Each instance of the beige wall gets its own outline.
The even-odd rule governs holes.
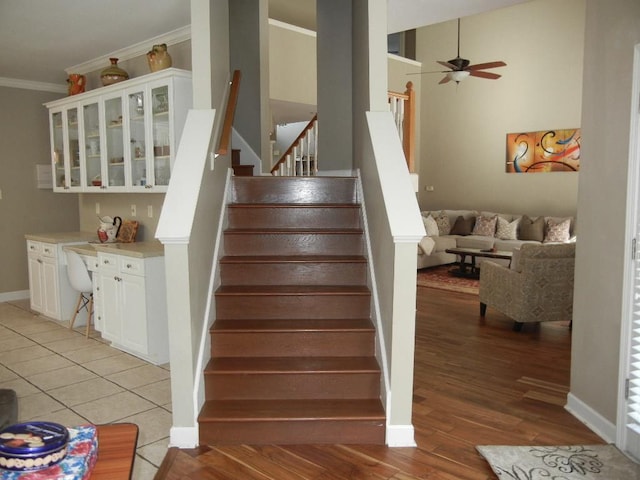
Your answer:
[[[423,74],[421,88],[421,143],[419,203],[422,209],[469,208],[518,213],[568,215],[576,214],[578,173],[524,174],[505,174],[505,135],[511,132],[580,127],[581,118],[583,40],[584,36],[584,0],[537,0],[483,14],[464,18],[461,22],[461,56],[477,63],[504,60],[508,66],[492,70],[504,76],[497,81],[470,77],[457,86],[453,83],[438,85],[443,74]],[[457,22],[453,20],[417,30],[417,60],[421,61],[424,71],[440,70],[436,60],[448,60],[456,56]],[[434,192],[425,192],[425,186],[434,186]]]
[[[629,258],[625,246],[625,224],[627,173],[629,154],[629,141],[634,45],[640,43],[640,3],[636,0],[587,0],[584,83],[582,124],[583,130],[583,156],[586,165],[581,173],[579,189],[580,235],[576,255],[576,287],[574,299],[574,314],[572,352],[571,394],[588,409],[592,409],[614,424],[616,420],[620,334],[621,320],[622,289],[624,260]]]
[[[36,189],[36,164],[50,164],[49,129],[48,115],[43,103],[59,98],[61,94],[4,87],[0,87],[0,124],[2,128],[0,135],[0,188],[2,195],[0,202],[0,244],[2,251],[0,258],[0,295],[28,290],[27,256],[25,234],[78,230],[78,195],[54,194],[52,189]]]

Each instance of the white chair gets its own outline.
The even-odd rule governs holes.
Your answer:
[[[78,313],[84,308],[88,311],[86,326],[86,337],[89,337],[90,324],[93,311],[93,286],[90,274],[85,264],[80,255],[73,251],[67,249],[66,253],[67,263],[67,272],[70,284],[72,288],[79,292],[79,296],[74,315],[70,323],[70,329],[72,329]]]

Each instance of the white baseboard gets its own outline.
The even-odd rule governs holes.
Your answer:
[[[23,291],[5,292],[0,294],[0,302],[4,302],[20,300],[27,299],[29,298],[29,290],[21,290]]]
[[[616,437],[616,425],[606,419],[601,415],[572,394],[568,393],[568,402],[565,408],[569,412],[608,443],[615,443]]]
[[[194,448],[198,446],[199,441],[198,436],[199,436],[198,427],[172,427],[170,430],[170,440],[169,447],[188,448]]]
[[[386,444],[390,447],[417,447],[414,436],[414,429],[413,425],[387,425],[386,430]]]

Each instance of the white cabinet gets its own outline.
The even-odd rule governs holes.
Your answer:
[[[170,68],[154,73],[44,104],[49,108],[52,158],[54,177],[54,192],[166,192],[187,113],[192,103],[192,91],[191,72]]]
[[[99,301],[98,314],[100,318],[102,337],[111,341],[113,346],[155,364],[161,364],[169,361],[168,330],[164,265],[164,257],[160,256],[141,258],[121,254],[98,252],[98,277]]]
[[[61,321],[69,321],[73,313],[77,300],[77,293],[69,284],[66,268],[66,258],[62,251],[63,244],[50,243],[31,240],[27,240],[28,260],[28,270],[30,294],[30,308],[35,311],[53,319]],[[82,325],[86,319],[78,317],[78,325]]]

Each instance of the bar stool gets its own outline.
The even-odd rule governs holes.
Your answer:
[[[83,308],[87,309],[88,315],[86,325],[86,337],[89,337],[90,324],[93,311],[93,286],[90,274],[86,265],[78,253],[70,250],[66,250],[67,266],[67,272],[70,284],[73,289],[79,292],[79,296],[74,315],[70,323],[70,329],[74,329],[73,328],[77,315]]]

